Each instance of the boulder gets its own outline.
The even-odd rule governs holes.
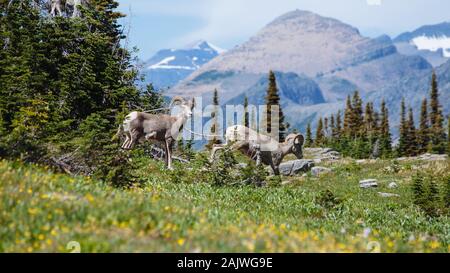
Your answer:
[[[279,170],[281,175],[288,176],[296,175],[296,174],[308,172],[313,166],[314,168],[314,161],[310,160],[303,159],[299,160],[296,160],[290,161],[280,164]]]
[[[341,157],[340,153],[336,151],[331,148],[305,148],[304,151],[306,153],[311,154],[312,158],[319,163],[322,161],[327,160],[331,161],[340,159]]]
[[[444,154],[441,155],[437,154],[433,154],[428,153],[415,157],[402,157],[395,159],[398,161],[413,161],[417,160],[422,161],[445,161],[449,159],[448,155]]]
[[[388,186],[389,189],[394,189],[398,187],[397,183],[393,182],[391,182]]]
[[[383,197],[384,198],[396,197],[400,197],[400,195],[391,193],[378,192],[379,196]]]
[[[378,187],[378,181],[375,179],[365,179],[367,180],[362,180],[359,182],[360,186],[360,188],[371,188]]]
[[[322,174],[328,173],[332,172],[332,169],[324,167],[313,167],[311,170],[311,174],[316,177],[320,176]]]

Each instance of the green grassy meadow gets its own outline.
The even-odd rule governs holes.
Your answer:
[[[411,178],[418,168],[447,176],[450,172],[450,162],[406,162],[397,164],[386,159],[364,164],[357,164],[352,160],[342,160],[338,162],[321,164],[333,168],[334,172],[317,178],[311,176],[283,178],[282,184],[270,184],[266,187],[244,186],[218,186],[197,182],[188,165],[184,167],[178,182],[170,178],[174,174],[164,170],[163,163],[142,158],[138,175],[144,179],[144,184],[128,189],[118,189],[90,178],[81,176],[75,177],[55,173],[45,167],[4,160],[0,162],[0,252],[69,252],[68,243],[74,241],[79,243],[81,252],[449,252],[450,232],[449,216],[427,217],[412,201]],[[375,189],[359,189],[359,179],[376,178],[381,185]],[[330,206],[320,201],[320,193],[326,190],[331,191],[336,199]],[[397,193],[401,197],[383,198],[377,192]],[[400,187],[391,190],[386,186],[394,180]]]

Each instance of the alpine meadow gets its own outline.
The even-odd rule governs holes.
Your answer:
[[[245,41],[225,50],[203,39],[183,47],[158,50],[146,61],[130,35],[140,20],[128,24],[123,1],[103,0],[4,0],[0,2],[0,253],[160,253],[449,253],[450,246],[450,23],[428,25],[392,38],[387,35],[366,38],[357,28],[333,18],[302,10],[286,11]],[[146,28],[159,28],[151,23],[161,15],[148,16]],[[165,39],[163,34],[155,42]]]

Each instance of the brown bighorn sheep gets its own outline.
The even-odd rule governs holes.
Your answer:
[[[181,111],[178,115],[174,116],[163,114],[158,115],[141,112],[133,112],[127,115],[123,123],[119,129],[119,135],[124,134],[126,138],[122,146],[123,149],[132,149],[136,143],[151,140],[155,140],[165,143],[166,165],[168,169],[172,169],[172,144],[174,140],[176,140],[184,123],[192,116],[192,111],[195,106],[195,102],[194,98],[191,102],[186,102],[182,97],[174,97],[171,104],[180,103]]]
[[[304,136],[300,134],[291,134],[287,136],[285,142],[281,143],[270,137],[257,132],[244,126],[238,125],[227,128],[225,137],[227,144],[222,144],[214,145],[211,154],[211,161],[214,161],[216,152],[221,149],[223,149],[229,144],[231,144],[230,148],[233,150],[239,150],[254,160],[256,155],[257,165],[260,160],[263,164],[271,166],[275,175],[280,175],[279,166],[285,156],[292,153],[299,159],[303,158],[302,148],[304,141]]]

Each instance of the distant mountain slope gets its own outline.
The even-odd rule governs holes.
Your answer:
[[[427,59],[435,67],[439,66],[446,62],[450,57],[450,22],[440,24],[423,26],[414,31],[403,33],[394,39],[395,44],[400,53],[407,55],[419,55]]]
[[[151,83],[157,88],[163,88],[172,87],[195,71],[201,66],[208,62],[220,54],[224,52],[224,50],[205,41],[198,41],[182,49],[167,49],[158,51],[152,58],[145,63],[144,73],[146,77],[146,82]]]
[[[299,76],[294,73],[289,73],[275,72],[277,80],[277,84],[281,98],[282,106],[285,107],[290,104],[299,105],[312,105],[326,102],[325,101],[321,89],[315,81],[305,76]],[[255,105],[261,105],[265,104],[265,98],[268,85],[268,76],[263,76],[257,83],[238,96],[228,101],[226,104],[237,105],[242,104],[245,96],[247,96],[249,103]]]
[[[168,91],[168,95],[199,96],[204,97],[204,105],[211,101],[212,90],[218,88],[221,103],[242,103],[244,94],[256,102],[261,102],[265,95],[265,81],[269,70],[279,71],[278,82],[287,119],[292,124],[303,130],[307,121],[316,121],[319,117],[331,114],[343,107],[343,100],[355,90],[359,90],[363,98],[370,97],[378,92],[390,90],[393,94],[383,93],[388,97],[402,93],[408,92],[409,84],[401,84],[406,81],[420,80],[431,76],[432,65],[420,56],[406,56],[398,52],[390,37],[384,36],[373,39],[362,36],[356,28],[331,18],[326,18],[310,12],[295,10],[276,19],[243,44],[213,59]],[[390,105],[395,108],[400,101],[397,97]],[[419,93],[426,96],[426,88]]]

